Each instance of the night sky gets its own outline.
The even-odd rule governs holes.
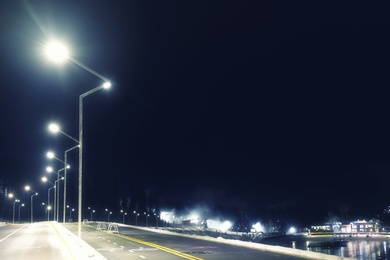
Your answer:
[[[55,120],[69,136],[78,137],[78,99],[81,94],[101,84],[101,80],[73,63],[53,64],[44,57],[43,47],[51,38],[66,41],[74,58],[111,80],[114,86],[109,90],[95,93],[84,100],[84,206],[119,208],[120,199],[138,200],[141,195],[158,200],[160,207],[178,205],[189,207],[200,204],[234,208],[249,212],[267,212],[278,209],[285,213],[284,217],[302,223],[318,223],[333,217],[348,219],[382,217],[383,209],[389,205],[390,156],[389,91],[390,30],[389,6],[377,3],[297,1],[138,1],[3,1],[0,5],[0,91],[0,178],[2,182],[2,196],[6,189],[27,200],[24,185],[29,184],[36,190],[46,195],[47,187],[39,181],[49,163],[56,168],[63,167],[60,163],[46,160],[45,153],[52,149],[62,160],[64,151],[75,143],[61,134],[54,136],[47,132],[47,125]],[[69,200],[76,208],[77,196],[78,152],[69,152]]]

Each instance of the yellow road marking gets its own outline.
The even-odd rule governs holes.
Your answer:
[[[204,259],[187,254],[170,248],[153,243],[145,241],[131,237],[122,235],[120,234],[111,234],[120,237],[127,240],[152,247],[156,248],[169,253],[176,255],[185,259],[194,260],[204,260]],[[103,231],[107,233],[109,232],[105,231]]]

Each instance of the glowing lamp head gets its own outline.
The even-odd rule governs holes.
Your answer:
[[[46,170],[48,173],[52,173],[53,172],[53,168],[49,166],[49,167],[46,168]]]
[[[103,88],[105,89],[109,89],[111,87],[111,83],[110,82],[106,82],[103,84]]]
[[[64,61],[68,58],[69,54],[67,48],[63,44],[59,42],[53,41],[54,42],[50,42],[45,48],[45,53],[48,58],[53,61],[57,63],[60,63]]]
[[[28,186],[25,186],[25,190],[28,191],[30,190],[30,186],[26,185]]]
[[[43,177],[41,178],[42,182],[47,182],[48,178],[47,180],[47,177]]]
[[[9,198],[13,198],[14,197],[13,193],[9,193],[8,196]]]
[[[58,133],[60,130],[60,129],[59,125],[55,124],[56,123],[51,123],[48,128],[50,132],[54,133]]]
[[[49,159],[51,159],[55,157],[55,154],[52,152],[47,152],[47,154],[46,154]]]

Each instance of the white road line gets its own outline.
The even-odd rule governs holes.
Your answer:
[[[20,226],[20,228],[16,230],[12,233],[0,240],[0,243],[4,241],[6,239],[11,236],[18,231],[24,227],[23,225],[21,228]]]

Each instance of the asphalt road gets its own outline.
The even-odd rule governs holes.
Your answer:
[[[169,260],[173,259],[206,260],[231,260],[244,259],[248,260],[255,259],[275,260],[322,259],[341,259],[334,256],[318,254],[309,258],[305,250],[305,255],[293,256],[286,253],[267,251],[222,242],[217,239],[199,239],[174,233],[153,232],[153,229],[147,229],[130,226],[119,226],[119,234],[97,229],[96,225],[82,225],[82,242],[77,236],[77,223],[68,223],[64,225],[52,222],[40,222],[32,224],[13,224],[0,227],[0,260],[26,259],[30,260],[41,259],[54,259],[58,260],[65,259],[87,260],[118,259],[148,259]]]
[[[83,225],[82,234],[82,239],[108,259],[157,259],[161,260],[176,259],[187,259],[198,260],[202,259],[215,260],[260,259],[279,260],[283,259],[290,260],[304,259],[298,257],[252,249],[243,247],[184,237],[151,232],[146,230],[129,227],[119,227],[120,234],[97,230],[95,226],[87,226]],[[65,227],[76,235],[77,229],[77,224],[66,224]]]
[[[0,227],[0,259],[5,260],[11,260],[26,259],[30,260],[41,259],[71,259],[70,253],[53,226],[53,224],[49,222],[41,222],[43,223],[25,224],[19,224],[7,225]]]

